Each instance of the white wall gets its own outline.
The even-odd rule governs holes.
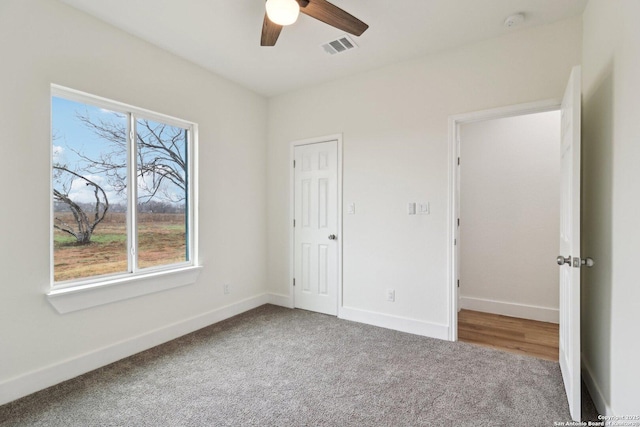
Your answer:
[[[582,303],[582,338],[583,368],[591,393],[600,412],[619,415],[640,415],[640,376],[638,326],[640,322],[640,280],[637,267],[640,254],[640,230],[638,226],[640,167],[640,26],[636,23],[640,12],[640,3],[636,0],[591,0],[584,13],[583,68],[583,118],[582,255],[593,257],[596,263],[593,268],[583,270]]]
[[[463,124],[461,130],[460,153],[461,157],[460,176],[460,292],[462,308],[530,319],[558,323],[558,304],[559,300],[558,269],[554,259],[558,255],[560,159],[560,111],[553,111]]]
[[[356,202],[356,215],[345,215],[342,242],[344,251],[343,296],[348,318],[375,319],[378,324],[413,324],[413,330],[445,338],[448,330],[447,281],[447,213],[448,199],[447,120],[450,115],[552,98],[561,98],[572,66],[581,62],[581,18],[576,18],[542,27],[521,30],[501,37],[283,95],[269,99],[268,200],[268,286],[273,293],[289,295],[289,160],[290,141],[342,132],[344,136],[344,206]],[[412,201],[430,201],[431,215],[406,215],[406,203]],[[396,288],[396,303],[386,302],[386,288]]]
[[[126,343],[168,339],[178,331],[260,302],[265,289],[289,297],[288,233],[289,141],[344,132],[344,202],[356,201],[358,214],[344,218],[344,302],[357,313],[373,313],[386,322],[396,318],[429,326],[434,335],[447,324],[446,292],[447,210],[447,119],[449,115],[561,96],[571,67],[581,61],[582,20],[578,18],[512,34],[277,97],[268,102],[263,98],[64,5],[48,0],[1,0],[0,5],[0,128],[3,163],[0,173],[5,186],[0,222],[5,227],[0,252],[0,403],[16,396],[16,385],[28,392],[64,377],[56,367],[77,364],[76,373],[142,348]],[[49,287],[49,86],[51,82],[200,123],[201,255],[204,271],[195,285],[64,315],[57,314],[43,296]],[[632,328],[640,323],[640,289],[634,267],[639,250],[637,193],[639,146],[632,138],[638,135],[640,36],[631,19],[639,14],[640,4],[632,0],[591,0],[584,17],[585,158],[583,254],[595,257],[598,267],[585,272],[583,331],[584,355],[601,400],[618,413],[640,413],[636,388],[640,375],[635,359],[640,349]],[[410,217],[405,214],[407,201],[431,201],[431,215]],[[385,288],[396,287],[396,303],[385,302]],[[224,282],[232,284],[231,296],[221,293]]]
[[[136,351],[233,311],[215,311],[222,307],[244,301],[244,307],[263,302],[266,272],[266,131],[267,103],[264,98],[201,69],[56,1],[42,0],[1,0],[0,5],[0,128],[3,165],[0,174],[3,184],[3,199],[0,217],[3,233],[0,249],[0,404],[19,395]],[[50,83],[55,83],[137,106],[200,123],[200,236],[203,271],[195,285],[185,287],[63,315],[58,314],[48,303],[44,294],[49,290],[50,222]],[[222,285],[231,283],[231,295],[223,295]]]

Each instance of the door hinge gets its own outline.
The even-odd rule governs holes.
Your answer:
[[[457,239],[454,239],[454,246],[457,245]]]
[[[457,225],[459,228],[460,224],[460,218],[457,218]]]
[[[457,286],[459,289],[460,285],[460,281],[458,278],[457,282]]]
[[[458,157],[457,160],[457,164],[460,165],[460,157]]]
[[[293,227],[297,226],[296,225],[296,221],[297,220],[293,219]]]
[[[295,278],[293,278],[293,285],[295,288]]]
[[[293,160],[293,168],[297,167],[296,166],[296,162],[297,161]]]

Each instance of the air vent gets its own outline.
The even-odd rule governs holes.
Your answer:
[[[322,47],[326,53],[333,55],[357,48],[358,47],[355,43],[349,36],[345,34],[337,39],[326,43],[322,45]]]

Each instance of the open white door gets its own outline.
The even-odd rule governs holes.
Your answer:
[[[581,121],[581,76],[580,67],[576,66],[572,70],[562,103],[561,110],[561,166],[560,255],[557,260],[560,266],[560,317],[559,340],[559,361],[572,419],[580,422],[581,412],[581,373],[580,342],[580,280],[581,276],[580,231],[580,216],[581,136],[580,131]]]
[[[329,141],[295,146],[294,184],[294,307],[337,316],[338,295],[338,141]]]

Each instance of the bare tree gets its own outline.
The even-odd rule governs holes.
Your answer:
[[[160,123],[139,119],[137,123],[136,139],[138,198],[141,203],[148,202],[155,198],[175,203],[185,200],[187,184],[186,180],[187,164],[185,156],[186,152],[184,144],[186,133],[184,129]],[[105,150],[97,157],[87,155],[78,150],[73,151],[86,162],[86,169],[106,176],[111,186],[119,193],[126,191],[126,162],[128,149],[127,128],[123,121],[112,121],[93,118],[86,112],[77,114],[77,118],[96,135],[111,145],[111,149]],[[172,188],[182,190],[177,192],[171,190]]]
[[[59,230],[68,234],[76,238],[77,243],[82,244],[88,244],[96,227],[104,218],[109,208],[109,203],[106,193],[100,185],[86,177],[79,174],[67,168],[67,166],[59,164],[53,164],[54,177],[61,186],[53,189],[54,202],[65,204],[72,213],[75,223],[71,224],[67,222],[59,215],[54,217],[54,227]],[[95,199],[95,203],[93,203],[93,212],[86,212],[79,203],[73,201],[69,195],[73,182],[77,179],[84,181],[85,185],[93,187],[93,191]]]

